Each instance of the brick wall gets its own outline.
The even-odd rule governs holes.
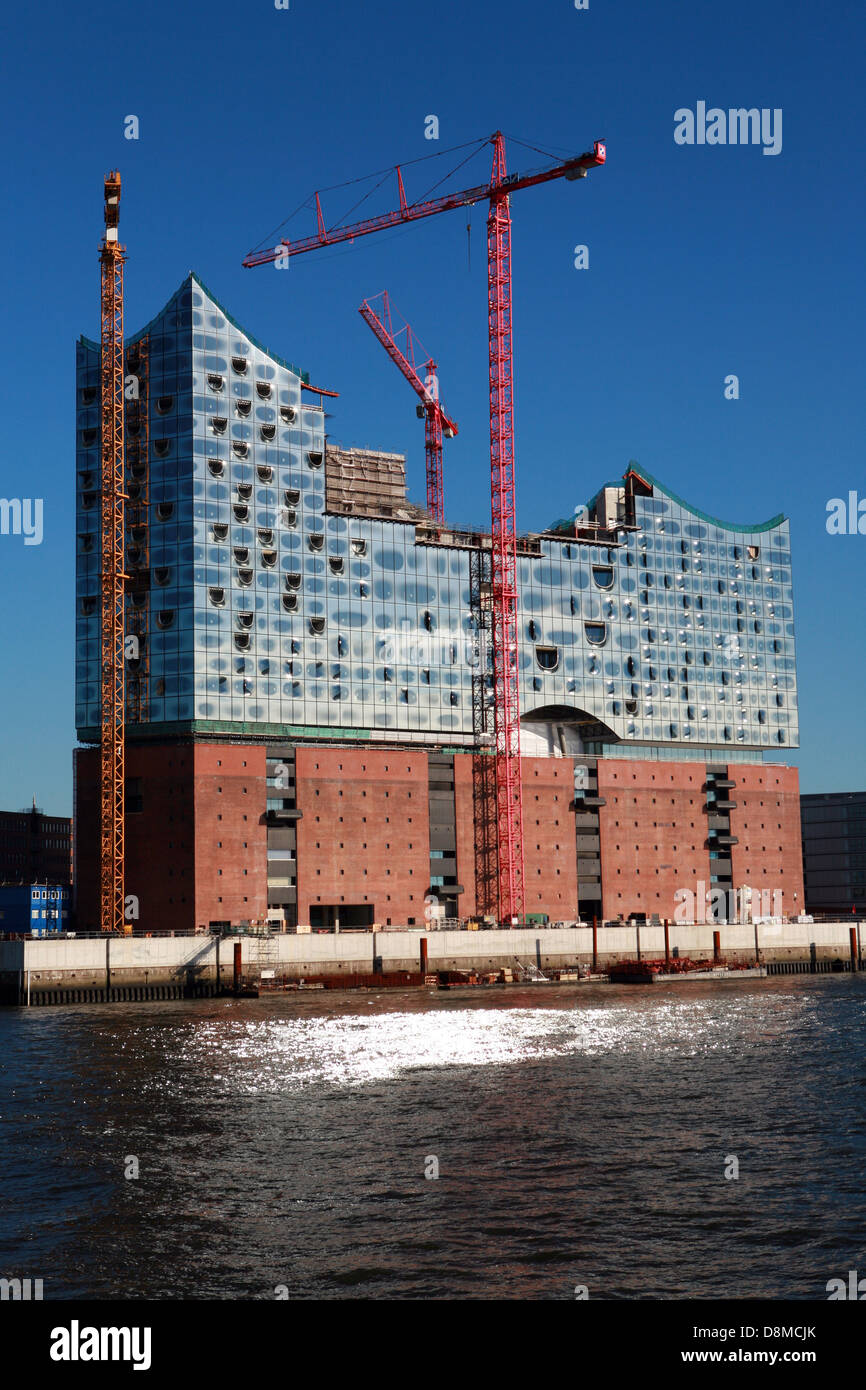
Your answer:
[[[730,765],[728,774],[737,786],[728,793],[737,806],[730,813],[731,832],[740,841],[731,851],[734,888],[747,885],[755,891],[782,891],[782,912],[793,917],[804,910],[803,872],[798,768],[769,765]]]
[[[194,745],[128,746],[127,779],[141,779],[141,811],[127,810],[127,892],[140,900],[136,930],[195,928],[216,920],[238,922],[267,916],[266,759],[263,745]],[[313,907],[368,906],[376,924],[422,924],[430,878],[427,752],[299,746],[296,755],[298,922],[308,925]],[[601,867],[604,916],[639,912],[673,918],[676,890],[710,883],[704,764],[601,759],[599,765]],[[732,765],[731,832],[740,841],[731,851],[734,886],[783,891],[783,911],[793,916],[804,907],[797,769],[766,765]],[[559,920],[577,915],[577,887],[572,759],[526,758],[522,759],[526,909]],[[78,930],[98,930],[98,848],[99,752],[94,748],[77,752]],[[457,877],[466,890],[459,899],[461,915],[475,912],[475,851],[471,755],[454,757]]]
[[[297,825],[298,923],[309,924],[311,906],[372,905],[374,923],[400,925],[424,923],[424,901],[430,882],[427,752],[388,751],[298,747],[296,751],[296,804],[303,814]]]
[[[129,810],[132,801],[128,796],[125,826],[126,857],[124,891],[138,900],[138,919],[132,918],[133,931],[189,929],[195,925],[195,884],[193,843],[192,748],[179,746],[129,746],[125,758],[127,788],[131,779],[141,779],[142,811]],[[99,931],[99,857],[100,755],[98,749],[76,749],[78,764],[76,786],[77,854],[77,930]]]
[[[98,870],[99,802],[99,755],[97,750],[77,748],[73,751],[74,767],[74,791],[73,822],[75,827],[73,873],[73,903],[75,910],[75,922],[80,930],[99,930]]]
[[[577,912],[577,881],[575,823],[572,809],[574,772],[572,759],[522,758],[525,895],[526,912],[546,912],[553,921],[573,918]],[[455,758],[455,791],[458,877],[466,890],[460,900],[461,915],[471,915],[476,909],[475,894],[473,764],[472,755],[458,754]]]
[[[523,798],[523,816],[525,909],[527,913],[545,912],[553,921],[576,918],[578,909],[575,821],[572,806],[574,795],[574,764],[572,759],[523,757],[521,761]]]
[[[210,921],[226,920],[235,923],[267,918],[267,896],[266,757],[263,745],[224,745],[196,744],[194,750],[195,788],[195,907],[193,925],[206,927]],[[187,759],[193,750],[184,749]]]
[[[606,918],[639,913],[673,919],[678,888],[695,892],[699,880],[709,887],[711,870],[708,847],[704,764],[598,759],[599,793],[607,802],[600,810],[600,827],[603,912]]]

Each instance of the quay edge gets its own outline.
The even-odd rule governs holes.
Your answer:
[[[344,976],[348,988],[352,977],[391,976],[403,971],[417,981],[423,941],[426,945],[426,970],[496,971],[513,967],[516,962],[542,970],[566,970],[582,964],[600,970],[628,958],[659,959],[665,955],[664,927],[598,927],[594,961],[592,927],[544,929],[530,928],[476,932],[459,931],[389,930],[319,935],[131,937],[0,940],[0,1004],[17,1005],[29,1002],[92,1002],[207,997],[232,988],[237,946],[244,982],[310,982]],[[670,926],[668,943],[672,955],[712,963],[716,952],[731,965],[767,964],[771,973],[860,968],[860,942],[847,923],[724,926]]]

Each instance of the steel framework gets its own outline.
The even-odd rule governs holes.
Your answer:
[[[124,444],[123,279],[125,248],[118,243],[119,208],[121,192],[121,175],[115,171],[105,177],[104,236],[100,244],[101,285],[101,631],[100,930],[121,933],[132,929],[124,921]]]
[[[497,835],[499,863],[499,917],[504,923],[524,911],[524,882],[517,619],[517,581],[513,385],[511,246],[511,214],[508,194],[505,190],[506,170],[504,143],[500,132],[494,136],[494,158],[488,219],[488,306],[492,562],[492,592],[494,728],[496,763]]]
[[[423,351],[408,322],[404,321],[403,328],[397,330],[397,335],[405,335],[406,347],[404,352],[397,342],[392,323],[392,310],[388,291],[377,297],[382,299],[381,316],[377,314],[369,300],[364,301],[358,311],[421,400],[418,412],[425,419],[425,450],[427,506],[433,517],[441,526],[444,521],[443,437],[453,438],[458,432],[457,424],[446,414],[440,403],[436,376],[437,363]],[[418,364],[426,368],[427,376],[422,379]]]
[[[498,875],[498,916],[507,925],[524,910],[524,892],[519,714],[519,675],[517,658],[515,464],[513,421],[513,358],[511,284],[511,223],[509,197],[514,192],[559,178],[578,179],[606,161],[606,146],[597,140],[591,151],[525,176],[507,175],[504,140],[499,130],[489,138],[494,151],[491,177],[486,184],[410,204],[407,199],[400,165],[396,169],[399,206],[389,212],[354,223],[326,228],[318,191],[315,195],[317,233],[294,241],[283,239],[274,247],[249,253],[242,263],[249,268],[345,241],[488,199],[488,292],[492,554],[492,609]]]

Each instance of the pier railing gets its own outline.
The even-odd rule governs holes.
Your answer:
[[[385,926],[374,924],[364,927],[313,927],[311,934],[371,935],[383,932],[416,932],[509,930],[494,923],[481,922],[477,919],[446,918],[420,925],[401,924]],[[866,911],[848,914],[813,913],[800,920],[787,915],[742,921],[707,918],[701,922],[667,918],[669,927],[704,927],[845,924],[854,927],[866,921]],[[283,934],[302,935],[308,932],[279,926],[224,924],[218,928],[198,929],[168,929],[152,928],[133,932],[135,938],[151,937],[157,939],[184,938],[239,937],[269,938]],[[567,919],[544,922],[525,922],[509,929],[542,931],[560,928],[609,929],[660,928],[665,925],[665,918],[632,916],[627,918]],[[98,931],[41,931],[0,932],[0,941],[43,940],[105,940],[105,934]]]

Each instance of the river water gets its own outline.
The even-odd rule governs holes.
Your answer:
[[[865,1267],[866,981],[863,976],[778,979],[726,985],[533,987],[485,993],[401,991],[130,1005],[0,1010],[0,1276],[43,1278],[45,1299],[84,1298],[290,1298],[571,1299],[582,1285],[591,1299],[826,1298],[826,1281]]]

